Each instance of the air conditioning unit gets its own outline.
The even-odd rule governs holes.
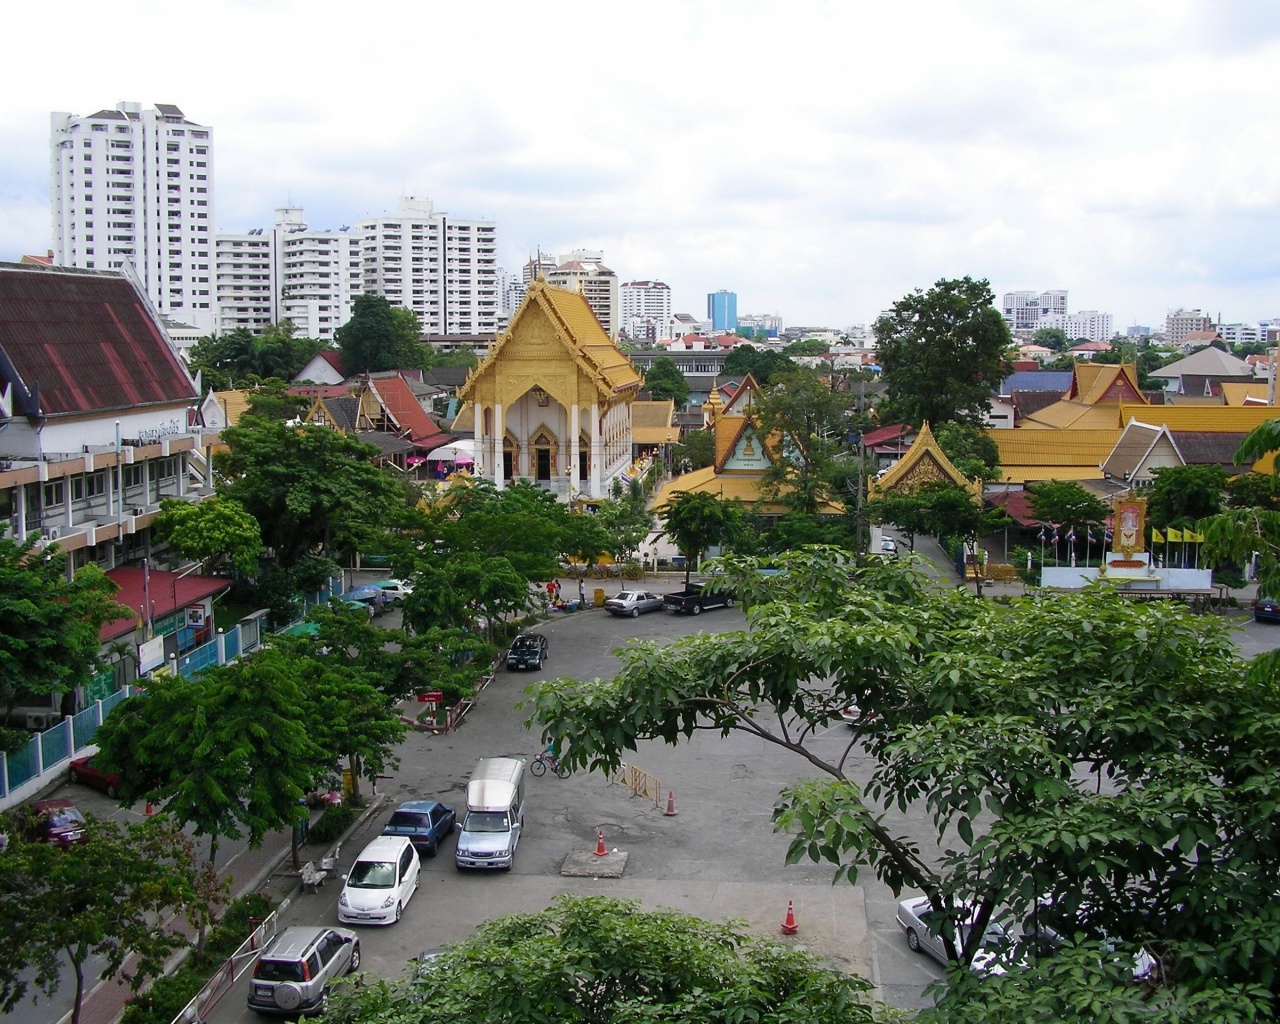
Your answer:
[[[49,728],[52,723],[53,716],[53,712],[27,712],[25,715],[25,725],[28,730],[45,730]]]
[[[47,540],[52,541],[56,541],[60,539],[61,535],[61,531],[60,527],[46,527],[43,532]]]
[[[144,507],[135,507],[131,509],[130,514],[136,517],[144,514]]]

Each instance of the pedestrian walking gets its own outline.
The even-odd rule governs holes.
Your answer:
[[[585,585],[581,576],[578,580],[579,604],[580,608],[586,608],[586,598]]]

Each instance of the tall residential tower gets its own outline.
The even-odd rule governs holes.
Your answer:
[[[177,106],[163,103],[144,111],[139,103],[123,102],[85,117],[57,111],[51,115],[51,171],[54,262],[62,265],[90,269],[120,270],[126,262],[132,266],[158,312],[203,331],[213,330],[215,305],[210,269],[214,245],[213,133],[210,127],[189,121]]]

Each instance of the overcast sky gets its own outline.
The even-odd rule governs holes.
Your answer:
[[[736,290],[739,313],[779,313],[788,324],[844,326],[869,321],[905,293],[944,277],[986,277],[995,291],[1069,289],[1069,308],[1110,311],[1119,330],[1135,322],[1160,328],[1170,307],[1199,307],[1232,323],[1280,316],[1280,7],[1274,0],[840,0],[561,2],[347,0],[117,0],[113,2],[11,3],[5,14],[5,88],[0,94],[0,260],[49,248],[49,112],[88,114],[123,100],[171,103],[216,132],[216,228],[233,232],[272,223],[277,205],[303,205],[312,228],[336,227],[393,209],[401,193],[425,197],[453,216],[497,221],[501,264],[514,272],[531,253],[597,247],[622,281],[657,278],[671,284],[676,309],[704,316],[707,291]]]

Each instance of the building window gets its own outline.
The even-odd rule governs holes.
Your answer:
[[[64,480],[45,482],[43,489],[43,508],[49,508],[61,507],[65,502]]]

